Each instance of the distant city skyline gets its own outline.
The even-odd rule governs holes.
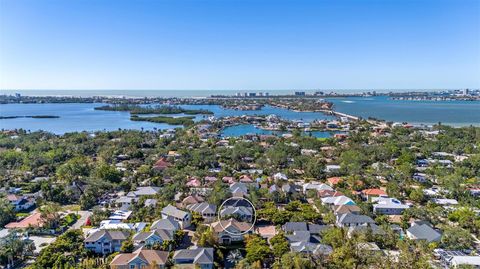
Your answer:
[[[0,89],[77,90],[199,90],[259,91],[290,90],[336,90],[383,91],[402,89],[409,90],[480,89],[480,0],[392,0],[388,1],[372,0],[275,1],[271,0],[257,1],[180,0],[176,1],[52,0],[0,0]]]

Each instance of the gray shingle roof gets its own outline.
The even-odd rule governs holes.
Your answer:
[[[175,260],[179,259],[186,260],[193,260],[194,265],[195,264],[212,264],[214,260],[213,255],[213,248],[197,248],[193,249],[184,249],[175,251],[173,258]]]
[[[183,219],[184,217],[188,215],[188,213],[177,208],[171,205],[167,205],[166,207],[162,209],[161,213],[167,215],[167,216],[171,216],[179,219]]]
[[[285,232],[303,231],[308,231],[308,227],[306,222],[288,222],[283,225],[283,228]]]
[[[215,214],[217,210],[217,206],[206,202],[201,202],[203,203],[199,203],[188,205],[186,207],[187,209],[194,212],[201,213]]]
[[[375,222],[371,217],[364,215],[348,213],[340,215],[339,219],[339,223],[344,224],[348,224],[346,223],[353,224],[374,224]]]
[[[176,231],[176,230],[180,229],[180,226],[178,222],[172,219],[168,219],[168,218],[166,219],[161,219],[154,222],[152,224],[150,229],[160,229]]]
[[[437,232],[437,231],[426,224],[421,224],[423,225],[415,225],[409,228],[407,231],[414,236],[415,239],[424,240],[430,242],[439,240],[441,236],[441,233]]]
[[[104,237],[108,238],[110,240],[125,240],[128,238],[129,234],[128,232],[123,231],[103,230],[98,230],[89,235],[84,241],[87,242],[95,242]]]

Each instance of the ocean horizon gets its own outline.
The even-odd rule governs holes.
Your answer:
[[[17,93],[26,96],[60,96],[83,97],[101,96],[110,97],[128,97],[132,98],[153,97],[164,97],[168,98],[177,97],[183,98],[190,97],[195,98],[208,97],[212,95],[232,95],[238,92],[242,93],[249,92],[259,92],[268,93],[271,95],[282,95],[293,94],[297,91],[308,93],[312,93],[320,91],[327,93],[333,92],[341,94],[357,94],[374,91],[378,94],[383,94],[391,92],[401,93],[402,92],[424,92],[439,91],[456,90],[454,89],[272,89],[231,89],[219,90],[193,89],[163,89],[155,90],[151,89],[147,90],[133,89],[103,89],[99,90],[91,89],[70,89],[60,90],[56,89],[52,90],[45,89],[31,89],[25,90],[19,89],[17,90],[7,89],[5,90],[0,90],[0,95],[13,95]]]

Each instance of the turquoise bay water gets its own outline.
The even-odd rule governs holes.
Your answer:
[[[78,131],[96,131],[126,129],[142,129],[147,130],[181,128],[181,126],[137,121],[130,121],[130,114],[127,112],[122,112],[94,110],[94,107],[100,106],[105,104],[77,103],[71,103],[67,104],[12,104],[0,105],[0,116],[20,116],[47,115],[58,116],[61,118],[40,119],[28,118],[0,119],[0,129],[17,129],[21,128],[32,131],[43,130],[59,134]],[[224,109],[216,105],[184,105],[183,108],[202,109],[213,111],[215,117],[250,115],[267,115],[274,114],[286,119],[310,122],[316,119],[333,119],[333,117],[325,115],[321,113],[305,112],[295,112],[288,110],[268,106],[261,110],[257,111],[241,111],[228,109]],[[206,118],[206,115],[195,115],[196,121]],[[177,117],[190,115],[177,114],[173,115],[167,115]],[[153,114],[144,116],[155,116]]]
[[[155,123],[129,121],[130,114],[126,112],[119,112],[95,110],[93,108],[104,104],[89,104],[71,103],[69,104],[12,104],[0,105],[0,116],[17,116],[50,115],[57,116],[61,118],[47,119],[21,118],[0,120],[0,129],[16,129],[21,128],[32,131],[43,130],[59,134],[77,131],[95,131],[125,129],[142,129],[146,130],[180,128],[182,127]],[[471,125],[480,126],[480,102],[464,101],[396,101],[384,96],[370,97],[328,98],[328,100],[334,102],[334,110],[365,118],[372,117],[398,122],[408,122],[412,124],[422,124],[431,125],[439,122],[454,126],[464,126]],[[216,105],[184,105],[183,108],[204,109],[212,111],[215,117],[250,115],[269,115],[273,114],[289,120],[300,120],[308,122],[325,119],[330,120],[335,118],[320,113],[308,112],[296,112],[269,106],[257,111],[241,111],[222,108]],[[243,133],[262,133],[264,130],[254,129],[250,127],[233,127],[224,131],[236,135]],[[195,121],[208,117],[203,115],[197,115]],[[183,116],[181,113],[169,116]]]

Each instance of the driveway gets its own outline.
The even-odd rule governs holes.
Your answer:
[[[68,211],[68,213],[76,213],[80,215],[80,217],[77,221],[77,222],[72,225],[69,229],[81,229],[81,228],[85,223],[88,217],[89,218],[92,214],[92,212],[88,211]]]
[[[35,245],[35,248],[34,253],[37,254],[44,248],[56,240],[56,237],[52,236],[29,236],[29,239],[33,241]]]

